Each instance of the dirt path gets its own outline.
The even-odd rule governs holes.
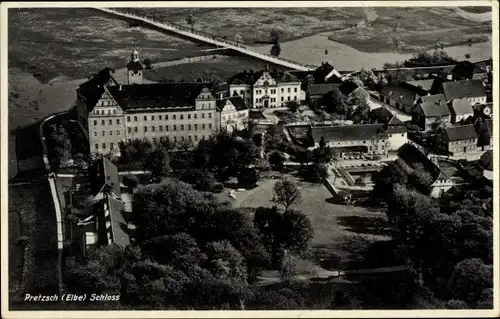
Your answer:
[[[457,14],[466,19],[478,22],[487,22],[492,21],[492,12],[476,13],[468,12],[462,9],[457,7],[458,8],[455,8]]]

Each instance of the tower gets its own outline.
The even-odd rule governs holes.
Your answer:
[[[129,63],[127,65],[127,72],[128,84],[143,84],[143,67],[139,60],[139,54],[138,50],[134,48],[134,49],[131,54],[131,59]]]

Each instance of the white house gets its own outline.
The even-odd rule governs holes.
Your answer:
[[[247,126],[249,118],[249,110],[245,102],[240,96],[235,96],[237,97],[233,97],[222,99],[217,101],[217,108],[219,115],[220,130],[225,130],[230,133],[234,131],[244,130]]]

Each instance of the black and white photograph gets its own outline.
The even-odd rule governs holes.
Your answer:
[[[9,318],[129,318],[131,311],[141,311],[136,317],[222,316],[227,317],[339,317],[358,317],[368,309],[368,316],[393,317],[396,309],[401,316],[442,316],[495,317],[499,315],[498,279],[498,157],[498,80],[497,76],[499,1],[363,1],[121,2],[2,2],[1,40],[2,236],[2,317]]]

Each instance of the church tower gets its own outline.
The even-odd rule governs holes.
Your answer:
[[[134,49],[131,54],[131,59],[129,63],[127,65],[127,72],[128,84],[143,84],[143,71],[144,69],[142,65],[139,60],[139,54],[137,49]]]

